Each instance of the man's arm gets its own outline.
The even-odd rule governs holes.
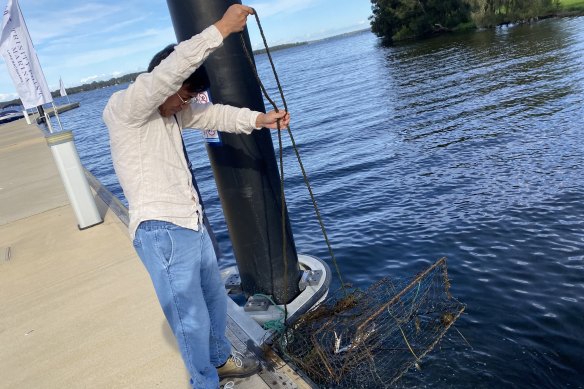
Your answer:
[[[267,128],[276,129],[278,124],[278,119],[280,122],[280,128],[283,129],[289,124],[290,118],[289,114],[283,111],[276,112],[272,111],[265,114],[260,112],[250,110],[246,108],[238,108],[226,105],[218,104],[193,104],[181,111],[181,117],[183,128],[194,128],[206,130],[214,130],[226,132],[250,134],[254,129]]]
[[[111,114],[126,125],[139,127],[149,120],[151,115],[155,113],[160,105],[169,97],[178,91],[185,79],[199,67],[213,50],[220,46],[223,40],[222,36],[216,27],[210,26],[201,33],[177,45],[174,51],[155,68],[152,72],[139,75],[135,81],[124,91],[113,95],[105,111],[111,110]]]
[[[106,108],[110,115],[115,117],[129,126],[139,126],[145,123],[164,101],[178,91],[185,79],[189,77],[206,59],[214,50],[222,44],[223,39],[232,33],[240,31],[245,27],[246,17],[254,10],[243,5],[235,4],[228,9],[220,20],[197,35],[177,45],[174,51],[151,72],[142,74],[125,91],[115,94]]]

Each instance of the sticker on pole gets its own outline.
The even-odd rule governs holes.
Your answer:
[[[212,144],[220,144],[221,140],[218,131],[214,130],[203,130],[203,136],[206,142]],[[196,103],[201,104],[210,104],[211,100],[209,91],[205,91],[198,94],[195,98]]]

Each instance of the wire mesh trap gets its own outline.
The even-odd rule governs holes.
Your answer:
[[[275,343],[278,350],[318,385],[327,388],[362,388],[387,387],[393,384],[411,367],[417,364],[440,340],[464,310],[465,306],[451,296],[445,258],[443,258],[407,282],[393,282],[386,277],[364,291],[342,289],[302,317],[282,334]]]

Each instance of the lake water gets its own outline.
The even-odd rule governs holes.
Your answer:
[[[449,36],[387,48],[380,47],[375,36],[367,32],[275,52],[274,56],[293,119],[292,128],[322,212],[345,281],[364,287],[387,275],[398,278],[412,276],[442,256],[447,256],[453,294],[468,306],[456,327],[473,347],[469,347],[454,330],[422,364],[422,372],[412,371],[399,382],[402,387],[583,387],[584,377],[584,152],[584,17],[542,21],[535,24]],[[73,129],[83,164],[123,200],[109,157],[107,130],[101,120],[101,111],[110,95],[125,85],[70,96],[72,101],[81,101],[81,107],[60,116],[66,129]],[[328,260],[327,251],[288,141],[286,152],[286,194],[298,250]],[[186,141],[211,218],[225,256],[220,265],[224,268],[234,263],[202,137],[199,132],[188,132]],[[262,77],[274,95],[275,89],[265,54],[257,57]]]

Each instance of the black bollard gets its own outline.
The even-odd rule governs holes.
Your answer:
[[[44,123],[45,121],[45,113],[44,109],[42,105],[36,106],[39,113],[39,118],[36,120],[40,123]]]
[[[299,275],[298,257],[286,209],[285,215],[286,237],[284,242],[282,231],[282,198],[279,174],[270,130],[264,128],[249,135],[220,133],[221,143],[211,145],[207,143],[207,148],[238,266],[243,290],[249,296],[259,293],[271,295],[277,304],[290,303],[300,292],[298,285]],[[216,50],[204,63],[211,82],[210,94],[213,102],[265,112],[261,91],[241,44],[239,34],[234,34],[225,40],[223,46]],[[241,2],[225,0],[167,0],[177,40],[182,41],[200,32],[220,19],[229,6]],[[248,49],[252,52],[247,30],[243,32]],[[283,254],[284,243],[286,248],[286,261]]]

